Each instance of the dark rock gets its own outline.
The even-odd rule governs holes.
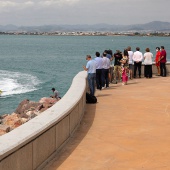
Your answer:
[[[9,132],[10,130],[10,126],[4,125],[0,125],[0,136],[4,134]]]
[[[28,100],[23,100],[19,105],[15,111],[15,113],[19,114],[23,114],[29,111],[32,111],[37,110],[42,107],[42,103],[30,101]]]
[[[21,118],[25,118],[28,119],[30,117],[25,113],[21,113],[20,116]]]
[[[35,111],[29,111],[25,114],[28,116],[28,120],[29,120],[37,116],[38,115],[33,112]]]

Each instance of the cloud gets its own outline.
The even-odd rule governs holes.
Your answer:
[[[25,10],[29,9],[27,10],[31,9],[30,8],[34,10],[35,9],[45,9],[50,10],[50,8],[55,9],[61,8],[65,8],[67,6],[72,6],[79,2],[81,0],[44,0],[46,1],[36,0],[38,1],[33,0],[27,1],[29,0],[13,0],[9,1],[1,0],[0,3],[0,13],[7,12],[11,12],[21,10],[22,12],[23,8]]]
[[[46,6],[49,7],[47,6],[58,5],[67,5],[74,4],[80,1],[81,0],[50,0],[40,1],[42,0],[34,1],[36,0],[28,1],[18,1],[18,2],[14,0],[9,1],[1,0],[0,3],[0,7],[3,8],[14,7],[23,6],[21,7],[25,6],[26,7],[32,5]]]
[[[10,1],[0,1],[0,8],[3,9],[9,7],[13,7],[17,6],[17,3]]]
[[[23,3],[19,2],[9,1],[0,1],[0,10],[1,14],[3,12],[11,12],[11,10],[14,11],[12,10],[24,9],[22,8],[27,8],[34,5],[34,2],[32,1],[21,2]]]
[[[69,4],[73,4],[79,0],[47,0],[45,1],[41,1],[37,2],[37,5],[44,7],[57,6],[62,6],[67,4],[67,5]]]
[[[0,0],[0,18],[1,24],[27,25],[62,24],[95,24],[99,23],[118,24],[128,25],[129,24],[137,24],[144,23],[156,20],[165,21],[170,21],[169,17],[170,13],[169,9],[170,1],[160,0],[98,0],[6,0]],[[161,6],[165,3],[163,13]]]

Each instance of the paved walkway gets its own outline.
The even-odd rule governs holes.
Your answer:
[[[115,84],[111,84],[109,89],[105,89],[101,91],[97,91],[96,95],[98,99],[98,104],[88,104],[81,126],[77,131],[71,140],[62,151],[58,157],[45,168],[47,170],[170,170],[170,77],[155,77],[151,79],[147,79],[143,78],[130,80],[128,85],[122,86],[121,83]]]

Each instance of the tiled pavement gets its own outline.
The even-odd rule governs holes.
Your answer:
[[[110,84],[110,87],[101,91],[96,91],[96,95],[98,100],[98,104],[87,104],[86,111],[84,117],[80,126],[68,144],[63,149],[58,157],[57,157],[46,166],[45,170],[170,170],[170,77],[156,77],[156,76],[151,79],[147,79],[143,78],[130,80],[128,85],[121,86],[121,83],[115,84]]]

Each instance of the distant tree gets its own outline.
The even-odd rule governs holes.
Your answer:
[[[136,35],[140,35],[140,33],[138,32],[133,33]]]

